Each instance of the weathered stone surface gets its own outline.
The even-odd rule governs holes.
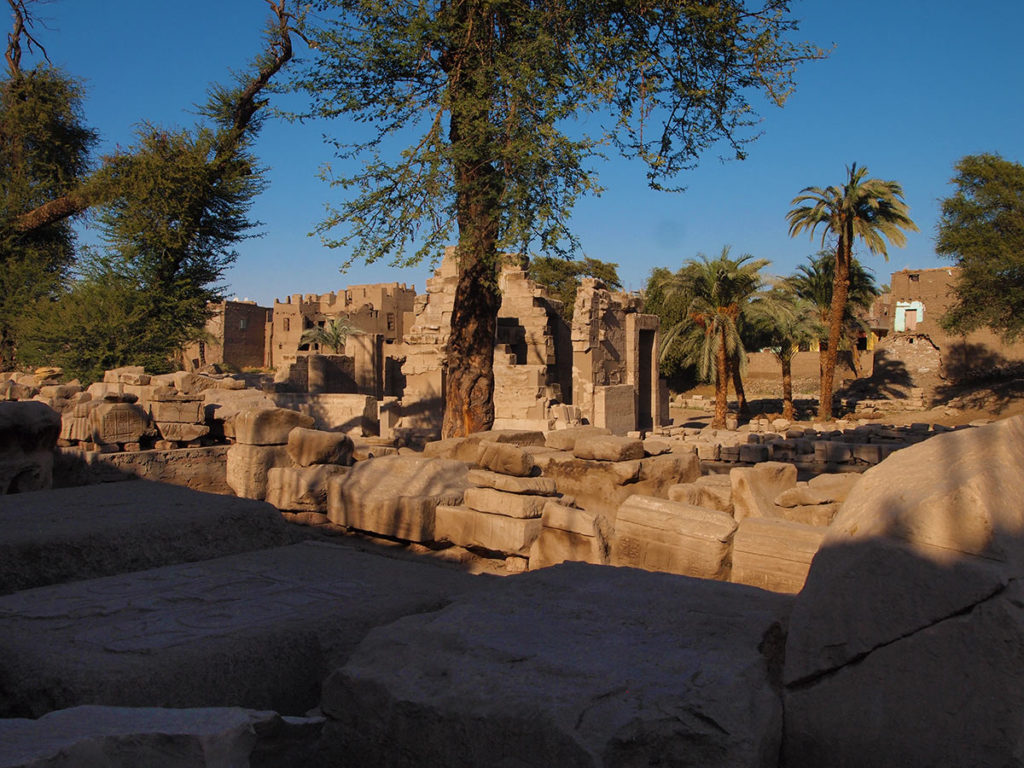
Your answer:
[[[263,503],[196,492],[186,488],[143,481],[133,481],[6,496],[0,510],[0,594],[76,579],[85,579],[293,543],[297,538],[272,507]]]
[[[679,484],[669,487],[667,495],[670,500],[682,502],[695,506],[718,510],[733,515],[731,478],[727,475],[714,474],[702,476],[690,483]]]
[[[801,505],[789,507],[775,506],[778,519],[824,528],[830,525],[834,519],[841,505],[837,503],[829,503],[825,504]]]
[[[175,387],[181,394],[190,395],[202,393],[210,389],[217,388],[218,380],[201,374],[182,371],[172,373]]]
[[[829,502],[841,502],[845,501],[852,489],[860,479],[861,474],[848,472],[839,474],[826,473],[815,476],[808,481],[808,487],[828,497]]]
[[[529,565],[532,570],[568,561],[578,561],[599,564],[608,564],[610,545],[610,526],[603,516],[589,513],[584,510],[568,507],[550,500],[544,507],[542,531],[531,547],[529,554]]]
[[[148,418],[146,413],[138,404],[121,402],[104,402],[91,409],[88,417],[92,442],[111,444],[131,442],[138,442],[148,431]]]
[[[257,711],[231,707],[182,709],[110,707],[87,705],[49,713],[38,720],[22,719],[0,720],[0,767],[5,768],[57,768],[63,766],[78,768],[127,768],[135,766],[150,768],[200,768],[256,765],[269,757],[278,765],[294,765],[309,759],[311,748],[322,726],[324,718],[282,717],[271,711]]]
[[[737,526],[733,518],[719,511],[700,508],[658,498],[634,495],[627,499],[619,509],[612,540],[610,564],[715,579],[727,579],[729,574],[729,556],[731,541]]]
[[[361,553],[349,547],[306,543],[136,573],[40,588],[0,597],[0,612],[5,630],[0,636],[0,676],[5,682],[0,717],[37,717],[51,710],[87,703],[127,706],[197,707],[235,705],[301,715],[316,704],[327,671],[341,665],[369,629],[408,614],[435,610],[457,593],[479,584],[469,575],[430,564],[410,562]]]
[[[576,458],[568,453],[558,453],[535,455],[534,460],[542,469],[542,475],[553,479],[560,493],[573,496],[579,506],[591,512],[605,515],[610,521],[614,521],[620,505],[629,496],[636,494],[665,497],[670,486],[693,481],[700,476],[700,462],[695,454],[671,454],[647,458],[634,462],[589,461]]]
[[[572,453],[578,458],[586,460],[611,461],[615,462],[642,459],[644,455],[643,441],[636,439],[611,435],[582,435],[576,441]]]
[[[293,428],[311,428],[314,424],[313,418],[292,410],[281,408],[260,408],[241,411],[234,419],[234,434],[237,443],[251,445],[284,445],[288,443],[289,434]]]
[[[553,496],[557,493],[554,479],[539,477],[516,477],[478,469],[468,471],[467,478],[469,484],[485,488],[491,488],[509,493],[528,494],[542,496]]]
[[[543,432],[538,430],[502,429],[474,433],[470,437],[477,437],[482,441],[487,441],[512,444],[520,447],[545,446],[545,437]]]
[[[665,440],[649,439],[644,439],[643,444],[645,455],[652,456],[662,455],[673,451],[673,445]]]
[[[61,428],[61,416],[47,405],[36,402],[21,402],[5,401],[0,403],[0,495],[38,490],[52,486],[53,453]]]
[[[183,423],[172,422],[168,423],[158,423],[157,428],[164,440],[179,442],[189,442],[200,439],[209,433],[209,427],[203,424],[189,424]]]
[[[580,426],[548,432],[545,438],[545,445],[559,451],[566,451],[572,453],[576,442],[580,437],[596,435],[611,435],[611,431],[607,428],[592,426]]]
[[[353,460],[354,443],[351,437],[343,432],[331,432],[295,427],[288,433],[287,442],[288,453],[296,465],[303,467],[331,464],[346,466],[351,464]]]
[[[249,389],[236,391],[212,388],[202,391],[205,421],[211,424],[219,424],[225,436],[231,438],[235,437],[234,426],[234,420],[238,413],[245,410],[263,408],[273,408],[277,407],[273,399],[268,395],[260,391]]]
[[[346,473],[350,468],[338,465],[323,464],[309,467],[293,467],[271,468],[267,474],[267,486],[266,501],[281,510],[297,511],[326,512],[328,503],[328,483],[331,478]]]
[[[328,431],[346,432],[354,438],[378,434],[377,402],[373,395],[329,393],[312,394],[278,393],[273,397],[279,406],[297,411],[314,419],[313,428]]]
[[[733,515],[738,522],[747,517],[776,517],[774,501],[782,492],[797,485],[797,470],[794,465],[781,462],[762,462],[752,467],[734,468],[729,473],[732,489]]]
[[[424,446],[422,455],[427,458],[450,459],[475,464],[480,451],[480,439],[474,436],[452,438],[428,442]]]
[[[519,554],[526,555],[533,542],[541,533],[542,522],[540,517],[526,518],[511,517],[503,514],[493,514],[476,510],[463,505],[441,505],[436,506],[434,538],[439,541],[447,541],[462,547],[477,547],[510,555]]]
[[[515,445],[489,441],[481,441],[476,462],[481,468],[501,474],[519,477],[528,477],[534,469],[534,462],[531,455]]]
[[[490,488],[474,487],[469,487],[465,489],[464,500],[464,505],[478,511],[518,518],[535,518],[540,517],[547,499],[541,496],[509,493]]]
[[[333,523],[411,541],[429,541],[434,539],[434,509],[441,503],[456,504],[461,502],[467,486],[467,466],[461,461],[398,455],[382,457],[359,463],[347,474],[329,481],[328,514]]]
[[[111,383],[115,384],[120,382],[122,374],[127,375],[133,375],[137,376],[146,374],[143,366],[125,366],[120,368],[110,369],[104,372],[103,383]]]
[[[799,767],[819,764],[824,754],[829,765],[1016,765],[1024,751],[1019,724],[1024,716],[1024,663],[1019,652],[1024,640],[1020,579],[1024,570],[1024,504],[1020,492],[1020,467],[1024,465],[1024,417],[1014,417],[983,428],[946,433],[894,453],[881,464],[865,472],[830,527],[796,605],[787,651],[787,765]]]
[[[268,486],[267,472],[273,468],[293,466],[286,445],[260,445],[234,444],[228,450],[226,460],[226,482],[238,497],[261,500],[266,498]]]
[[[747,517],[740,522],[733,540],[731,581],[778,592],[797,593],[803,588],[812,559],[819,548],[825,532],[823,528],[779,519]]]
[[[740,586],[623,569],[567,564],[493,582],[476,598],[465,596],[435,615],[407,618],[371,632],[347,664],[330,676],[324,686],[325,740],[339,759],[361,766],[494,765],[498,756],[514,756],[515,765],[580,767],[641,765],[714,766],[776,766],[782,710],[774,683],[790,598]]]
[[[155,399],[150,402],[150,414],[156,422],[203,423],[203,400],[198,397],[180,396],[172,399],[165,395],[159,400]]]

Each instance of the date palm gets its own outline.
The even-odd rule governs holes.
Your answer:
[[[807,187],[791,202],[795,206],[787,215],[790,236],[795,236],[807,230],[812,238],[821,227],[823,246],[830,235],[836,238],[832,301],[829,314],[828,344],[822,367],[819,418],[831,419],[834,372],[849,288],[850,268],[854,241],[859,238],[872,254],[878,253],[887,259],[887,241],[900,248],[906,243],[905,231],[918,231],[908,212],[908,207],[903,199],[903,188],[898,182],[867,178],[867,168],[854,165],[847,167],[848,177],[844,186]]]
[[[344,351],[347,339],[350,335],[360,335],[365,332],[356,327],[347,318],[339,317],[329,321],[323,326],[315,326],[305,330],[300,338],[300,344],[307,345],[317,344],[322,348],[329,348],[336,354],[340,354]]]

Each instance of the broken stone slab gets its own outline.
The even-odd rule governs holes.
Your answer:
[[[422,455],[427,458],[458,460],[470,464],[476,464],[480,451],[480,440],[474,436],[443,439],[429,442],[424,445]]]
[[[436,507],[434,536],[437,541],[446,541],[461,547],[476,547],[509,555],[526,555],[535,539],[540,535],[542,524],[541,517],[525,518],[510,517],[504,514],[494,514],[477,510],[464,505],[449,505],[441,504]]]
[[[488,441],[482,441],[479,446],[479,452],[475,462],[483,469],[505,475],[520,477],[528,477],[533,471],[535,466],[532,456],[521,448],[511,444]]]
[[[541,496],[511,493],[504,492],[490,488],[476,487],[469,487],[465,489],[464,500],[464,505],[481,512],[519,518],[535,518],[540,517],[547,499]]]
[[[199,492],[178,486],[139,480],[6,496],[0,509],[0,594],[77,579],[85,579],[293,543],[298,535],[284,523],[274,508],[261,502]]]
[[[176,442],[191,442],[199,439],[207,435],[210,431],[209,427],[204,424],[193,424],[173,422],[168,423],[164,422],[157,422],[156,426],[160,434],[164,440]]]
[[[549,431],[545,438],[545,446],[560,451],[572,453],[576,442],[581,437],[595,435],[611,435],[611,431],[607,428],[592,426],[581,426],[564,429]]]
[[[234,419],[240,411],[257,408],[273,408],[277,407],[272,398],[265,393],[254,389],[238,390],[207,389],[202,392],[204,419],[209,424],[216,424],[227,438],[234,438]]]
[[[85,705],[49,713],[38,719],[0,719],[0,768],[42,768],[46,766],[73,766],[77,768],[110,768],[114,766],[175,766],[179,768],[206,768],[210,766],[250,766],[269,759],[276,765],[295,765],[309,760],[324,721],[322,717],[281,717],[276,712],[249,710],[235,707],[182,709],[111,707]]]
[[[789,507],[776,506],[777,519],[823,528],[827,528],[835,518],[841,505],[837,503],[824,503],[826,504],[800,505]]]
[[[554,496],[557,492],[554,479],[541,477],[516,477],[478,469],[468,471],[467,478],[468,484],[484,488],[490,488],[508,493],[537,495],[538,496]]]
[[[629,765],[776,766],[783,711],[775,683],[790,598],[742,586],[639,571],[572,563],[495,581],[476,598],[466,594],[435,615],[410,617],[371,632],[346,664],[326,679],[322,707],[325,715],[324,746],[337,759],[363,766],[493,765],[496,755],[513,755],[522,766],[624,766]]]
[[[512,444],[520,447],[537,446],[545,446],[545,440],[544,432],[537,430],[503,429],[498,429],[474,433],[469,437],[475,437],[482,441],[487,441]]]
[[[669,488],[667,495],[670,500],[705,508],[714,509],[732,515],[733,511],[731,481],[729,475],[703,475],[692,482],[674,485]]]
[[[399,455],[382,457],[358,463],[344,476],[333,478],[328,482],[328,515],[333,523],[414,542],[434,540],[434,511],[438,504],[460,504],[468,484],[466,464],[461,461]]]
[[[52,486],[53,459],[55,446],[62,427],[61,415],[47,405],[36,402],[0,401],[0,496],[7,494],[41,490]]]
[[[797,593],[802,589],[812,560],[819,548],[825,532],[823,528],[787,520],[749,517],[740,522],[733,540],[731,581],[778,592]]]
[[[122,375],[129,376],[140,376],[145,375],[145,370],[143,366],[125,366],[120,368],[110,369],[105,371],[103,377],[103,383],[115,384],[121,382]]]
[[[829,497],[827,501],[840,503],[845,501],[854,487],[861,477],[858,473],[844,472],[846,473],[824,473],[811,478],[808,482],[808,487]]]
[[[727,581],[729,574],[729,555],[733,535],[736,530],[736,520],[724,513],[652,497],[635,495],[628,498],[619,509],[613,533],[610,560],[611,564]]]
[[[797,486],[797,468],[792,464],[781,462],[762,462],[752,467],[734,468],[729,473],[732,490],[731,496],[734,516],[738,522],[747,517],[776,517],[774,500],[784,491]]]
[[[300,715],[316,705],[326,673],[342,664],[370,629],[410,614],[437,610],[457,594],[482,584],[470,575],[434,565],[371,555],[346,546],[309,542],[141,572],[34,589],[0,597],[0,617],[6,630],[0,634],[0,676],[5,682],[0,708],[1,717],[38,717],[50,711],[88,703],[123,706],[205,707],[231,705]]]
[[[292,511],[326,512],[328,504],[328,484],[330,479],[349,471],[348,467],[329,464],[322,464],[309,467],[290,467],[272,468],[268,470],[266,501],[278,509]]]
[[[568,561],[577,561],[598,564],[607,564],[609,560],[611,526],[603,516],[550,501],[545,505],[542,520],[543,527],[540,534],[531,546],[529,553],[529,568],[534,569],[547,567]]]
[[[333,464],[343,466],[349,466],[353,460],[354,444],[352,438],[344,432],[331,432],[295,427],[288,433],[287,442],[288,453],[297,466],[304,467]]]
[[[148,416],[143,408],[135,403],[119,402],[103,402],[92,408],[88,416],[91,439],[95,443],[110,444],[137,442],[149,431]]]
[[[617,462],[643,459],[645,454],[642,440],[612,435],[592,435],[580,436],[576,441],[572,452],[578,459]]]
[[[171,422],[193,424],[203,423],[203,398],[180,395],[176,396],[163,395],[158,399],[151,399],[149,406],[150,415],[156,422]]]
[[[308,429],[314,427],[314,418],[289,409],[275,407],[251,409],[239,412],[234,419],[234,436],[238,444],[263,446],[268,445],[287,445],[290,431],[296,427]]]
[[[226,456],[226,482],[236,495],[242,498],[262,500],[266,498],[268,487],[268,473],[270,469],[288,467],[293,465],[285,445],[260,445],[234,444],[229,447]]]

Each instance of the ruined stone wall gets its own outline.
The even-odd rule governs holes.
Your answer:
[[[226,481],[226,455],[229,445],[207,447],[111,453],[88,452],[72,448],[59,448],[54,457],[53,482],[55,488],[72,487],[117,481],[141,479],[187,487],[195,490],[224,495],[234,495]]]
[[[183,361],[186,370],[194,370],[208,364],[225,363],[238,369],[264,367],[266,362],[267,336],[272,310],[248,301],[225,301],[209,306],[213,313],[205,328],[207,336],[202,342],[189,345],[183,352]]]

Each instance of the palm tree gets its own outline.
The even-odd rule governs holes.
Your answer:
[[[792,388],[792,359],[799,347],[819,339],[825,327],[814,304],[798,295],[789,283],[785,281],[768,291],[759,293],[752,298],[748,311],[748,317],[754,328],[762,334],[760,340],[780,362],[782,377],[783,407],[782,417],[791,420],[795,417]]]
[[[316,344],[323,348],[330,348],[336,354],[341,354],[344,350],[347,339],[350,335],[361,335],[365,332],[354,326],[348,318],[338,317],[327,322],[325,326],[316,325],[304,331],[300,339],[300,344],[307,345]]]
[[[833,254],[828,251],[821,251],[815,256],[809,256],[806,264],[798,265],[796,273],[787,279],[787,283],[799,297],[810,302],[815,309],[822,328],[822,338],[829,327],[834,283],[835,263]],[[873,276],[856,258],[851,258],[848,282],[848,292],[841,323],[842,332],[837,350],[849,346],[853,351],[852,360],[857,374],[856,338],[866,328],[857,311],[867,311],[880,293]],[[827,342],[821,346],[820,357],[823,370],[828,346]]]
[[[831,419],[834,372],[839,341],[842,331],[843,312],[846,305],[854,239],[860,238],[871,253],[880,253],[887,259],[887,240],[901,248],[907,240],[904,230],[919,231],[909,216],[901,185],[897,182],[866,178],[867,167],[859,168],[855,163],[847,169],[849,178],[844,186],[806,187],[792,202],[795,207],[787,215],[790,237],[807,230],[812,237],[819,226],[823,226],[822,245],[830,233],[837,238],[832,298],[829,316],[828,344],[821,374],[820,419]]]
[[[689,260],[679,271],[665,279],[660,286],[667,296],[681,291],[691,297],[686,318],[668,331],[660,354],[664,357],[670,345],[679,340],[695,361],[702,379],[711,380],[713,371],[716,388],[715,411],[712,426],[721,428],[725,426],[731,365],[740,366],[745,357],[739,330],[739,320],[744,303],[761,287],[760,270],[770,262],[763,260],[754,260],[747,253],[738,259],[730,259],[728,245],[715,260],[698,253],[698,260]]]

